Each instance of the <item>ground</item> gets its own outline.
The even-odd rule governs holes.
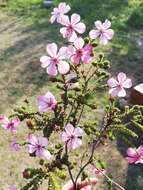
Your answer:
[[[0,113],[4,113],[7,114],[12,112],[12,108],[22,103],[25,98],[29,98],[35,108],[37,105],[36,98],[38,95],[43,93],[48,89],[55,91],[53,85],[49,82],[44,70],[40,68],[39,58],[45,51],[45,45],[49,42],[58,41],[60,45],[62,40],[61,35],[57,34],[58,29],[55,25],[51,26],[48,21],[50,10],[44,9],[41,7],[40,0],[32,0],[29,5],[29,0],[22,1],[18,0],[14,1],[10,0],[8,2],[4,1],[0,4],[2,8],[0,6],[0,90],[1,94],[0,103]],[[69,1],[75,12],[80,12],[88,27],[92,28],[94,20],[108,18],[112,20],[114,31],[115,29],[115,38],[106,49],[105,53],[112,62],[112,67],[111,71],[114,75],[118,70],[127,72],[129,76],[133,79],[134,85],[142,81],[143,65],[143,13],[143,4],[141,4],[142,0],[123,0],[122,4],[119,0],[111,0],[107,2],[106,0],[89,0],[88,2],[85,0],[72,0],[74,1]],[[15,184],[20,188],[25,182],[22,178],[21,173],[25,167],[35,166],[37,162],[33,162],[33,159],[29,158],[25,152],[18,153],[12,152],[9,148],[9,144],[12,138],[13,137],[1,129],[0,130],[1,139],[0,144],[0,190],[5,190],[8,185]],[[106,158],[109,170],[108,172],[112,174],[114,180],[125,186],[127,190],[142,190],[143,182],[143,178],[142,174],[137,166],[128,166],[121,152],[123,152],[117,142],[99,149],[102,158]],[[20,129],[19,138],[23,138],[23,135],[26,131],[26,127],[25,128]],[[105,187],[100,187],[96,188],[99,190],[105,189]],[[86,12],[84,7],[88,7]],[[102,100],[104,104],[104,98]]]

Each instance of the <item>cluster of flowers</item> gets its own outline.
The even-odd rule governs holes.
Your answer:
[[[52,15],[49,22],[53,23],[56,22],[62,25],[60,32],[64,38],[68,39],[69,45],[66,47],[61,47],[58,51],[58,47],[56,43],[51,43],[47,45],[46,49],[48,55],[42,56],[40,60],[42,68],[46,68],[47,73],[54,78],[58,73],[68,76],[70,78],[76,75],[71,69],[71,65],[69,63],[73,64],[78,65],[82,62],[84,64],[89,64],[92,62],[93,48],[92,43],[86,44],[85,40],[80,36],[85,32],[86,28],[84,23],[80,21],[80,15],[75,13],[71,15],[71,18],[65,14],[70,11],[70,6],[65,3],[60,3],[58,7],[53,9]],[[49,143],[46,137],[36,136],[33,134],[29,134],[26,140],[29,154],[33,154],[38,157],[48,160],[52,157],[51,153],[47,149]],[[71,123],[65,124],[64,131],[60,135],[61,140],[67,145],[68,149],[76,149],[82,145],[82,136],[85,135],[84,131],[79,127],[74,127]],[[125,97],[126,93],[125,88],[131,88],[132,84],[131,79],[127,78],[126,73],[120,72],[117,76],[117,78],[110,78],[107,82],[109,89],[109,95],[112,97]],[[105,45],[111,40],[114,34],[114,30],[110,29],[111,25],[110,21],[106,19],[105,22],[97,21],[95,23],[95,28],[89,32],[89,38],[92,42],[92,40],[99,39],[99,43]],[[38,108],[40,113],[49,111],[53,111],[59,106],[55,97],[50,91],[45,94],[38,97]],[[143,163],[143,146],[141,146],[136,150],[130,147],[127,151],[127,159],[129,163]],[[20,120],[17,118],[13,119],[9,119],[5,116],[0,116],[1,126],[5,129],[10,130],[15,135],[17,131],[17,128],[20,124]],[[93,187],[91,186],[96,184],[97,178],[92,178],[88,181],[82,182],[78,181],[79,185],[82,190],[89,190]],[[20,145],[16,142],[16,138],[14,137],[11,147],[18,152],[20,149]],[[63,187],[63,190],[70,190],[74,189],[72,183],[70,182]],[[95,167],[94,169],[94,173],[97,177],[101,175],[105,172],[100,170]],[[15,187],[11,187],[10,190],[15,190]]]

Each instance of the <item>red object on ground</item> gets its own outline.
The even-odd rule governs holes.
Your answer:
[[[143,105],[143,83],[136,85],[133,89],[131,94],[130,101],[133,105],[134,104]]]

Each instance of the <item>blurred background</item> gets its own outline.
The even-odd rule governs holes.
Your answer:
[[[12,108],[22,104],[26,97],[32,102],[33,106],[37,107],[36,97],[40,94],[45,93],[48,88],[53,91],[57,91],[52,84],[48,81],[48,77],[44,70],[40,68],[39,57],[45,53],[45,47],[48,42],[58,42],[58,44],[62,45],[62,38],[59,32],[59,26],[55,24],[52,25],[49,23],[50,13],[54,6],[61,2],[60,0],[52,0],[53,5],[48,8],[43,7],[43,0],[0,0],[0,114],[4,113],[7,114],[12,113]],[[143,0],[65,0],[71,7],[71,13],[75,12],[80,14],[87,27],[87,34],[94,26],[94,21],[99,20],[104,21],[106,18],[112,21],[112,29],[114,29],[115,33],[114,39],[108,45],[97,50],[98,51],[103,51],[111,62],[112,64],[111,73],[115,74],[120,71],[123,71],[127,73],[129,77],[133,79],[134,85],[143,82]],[[11,152],[9,146],[12,136],[1,129],[0,130],[0,190],[5,190],[8,185],[15,184],[20,188],[25,182],[22,178],[21,173],[25,167],[35,166],[37,164],[23,152],[19,153]],[[110,147],[105,147],[99,151],[106,160],[110,169],[109,173],[112,174],[113,179],[122,185],[128,190],[143,190],[143,168],[140,166],[128,166],[121,153],[114,142]],[[20,129],[19,138],[23,138],[26,128]],[[98,190],[103,190],[107,188],[99,184]],[[100,98],[103,105],[106,100],[104,96]]]

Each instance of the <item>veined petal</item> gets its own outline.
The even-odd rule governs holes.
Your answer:
[[[41,67],[44,68],[48,67],[49,63],[50,65],[50,60],[51,58],[47,56],[42,56],[40,59],[41,64],[42,62]]]
[[[41,154],[44,159],[48,160],[52,157],[51,153],[47,150],[43,149],[42,154]]]
[[[75,128],[74,132],[75,136],[79,137],[84,135],[84,133],[83,129],[80,128],[80,127],[76,127],[78,128]]]
[[[75,13],[71,15],[71,24],[73,25],[77,24],[80,20],[80,15]]]
[[[121,72],[120,72],[117,77],[118,80],[121,85],[123,82],[125,82],[126,78],[127,78],[125,73]]]
[[[105,45],[109,42],[108,41],[107,37],[103,34],[101,34],[99,39],[100,43],[101,44]]]
[[[69,72],[70,68],[69,63],[68,63],[65,61],[59,61],[58,66],[58,70],[60,74],[65,74]]]
[[[68,38],[69,42],[73,42],[77,39],[77,35],[74,31],[70,34],[72,35]]]
[[[68,133],[66,134],[70,136],[74,133],[74,129],[75,129],[72,124],[68,123],[65,127],[65,132]]]
[[[79,37],[75,40],[74,45],[77,49],[82,49],[84,45],[84,41],[83,38]]]
[[[86,27],[84,23],[81,22],[79,23],[74,26],[74,30],[80,34],[84,33],[86,29]]]
[[[119,84],[117,80],[113,78],[110,78],[107,82],[108,86],[111,88],[117,87]]]
[[[138,147],[137,152],[139,155],[143,156],[143,145],[142,145]]]
[[[135,157],[137,155],[137,151],[133,148],[128,148],[127,151],[127,155],[130,157]]]
[[[98,20],[99,21],[94,22],[96,28],[99,30],[103,27],[102,24],[102,22]]]
[[[103,24],[103,26],[106,30],[107,29],[111,27],[111,23],[107,18]]]
[[[120,88],[118,92],[118,97],[125,97],[126,96],[126,92],[124,88]]]
[[[92,39],[96,39],[100,34],[101,33],[97,30],[91,30],[89,33],[89,37]]]
[[[46,50],[47,48],[47,51],[48,55],[49,55],[53,58],[55,58],[57,54],[57,48],[58,50],[57,45],[58,44],[52,43],[50,44],[48,44]]]
[[[132,83],[131,79],[127,79],[123,82],[122,86],[125,88],[131,88],[132,87]]]
[[[47,68],[47,73],[52,76],[56,76],[57,74],[57,68],[55,64],[50,64]]]
[[[67,47],[61,47],[59,50],[59,51],[57,55],[58,59],[67,59]]]
[[[65,26],[68,26],[70,24],[69,17],[67,15],[63,15],[60,23],[61,24]]]

